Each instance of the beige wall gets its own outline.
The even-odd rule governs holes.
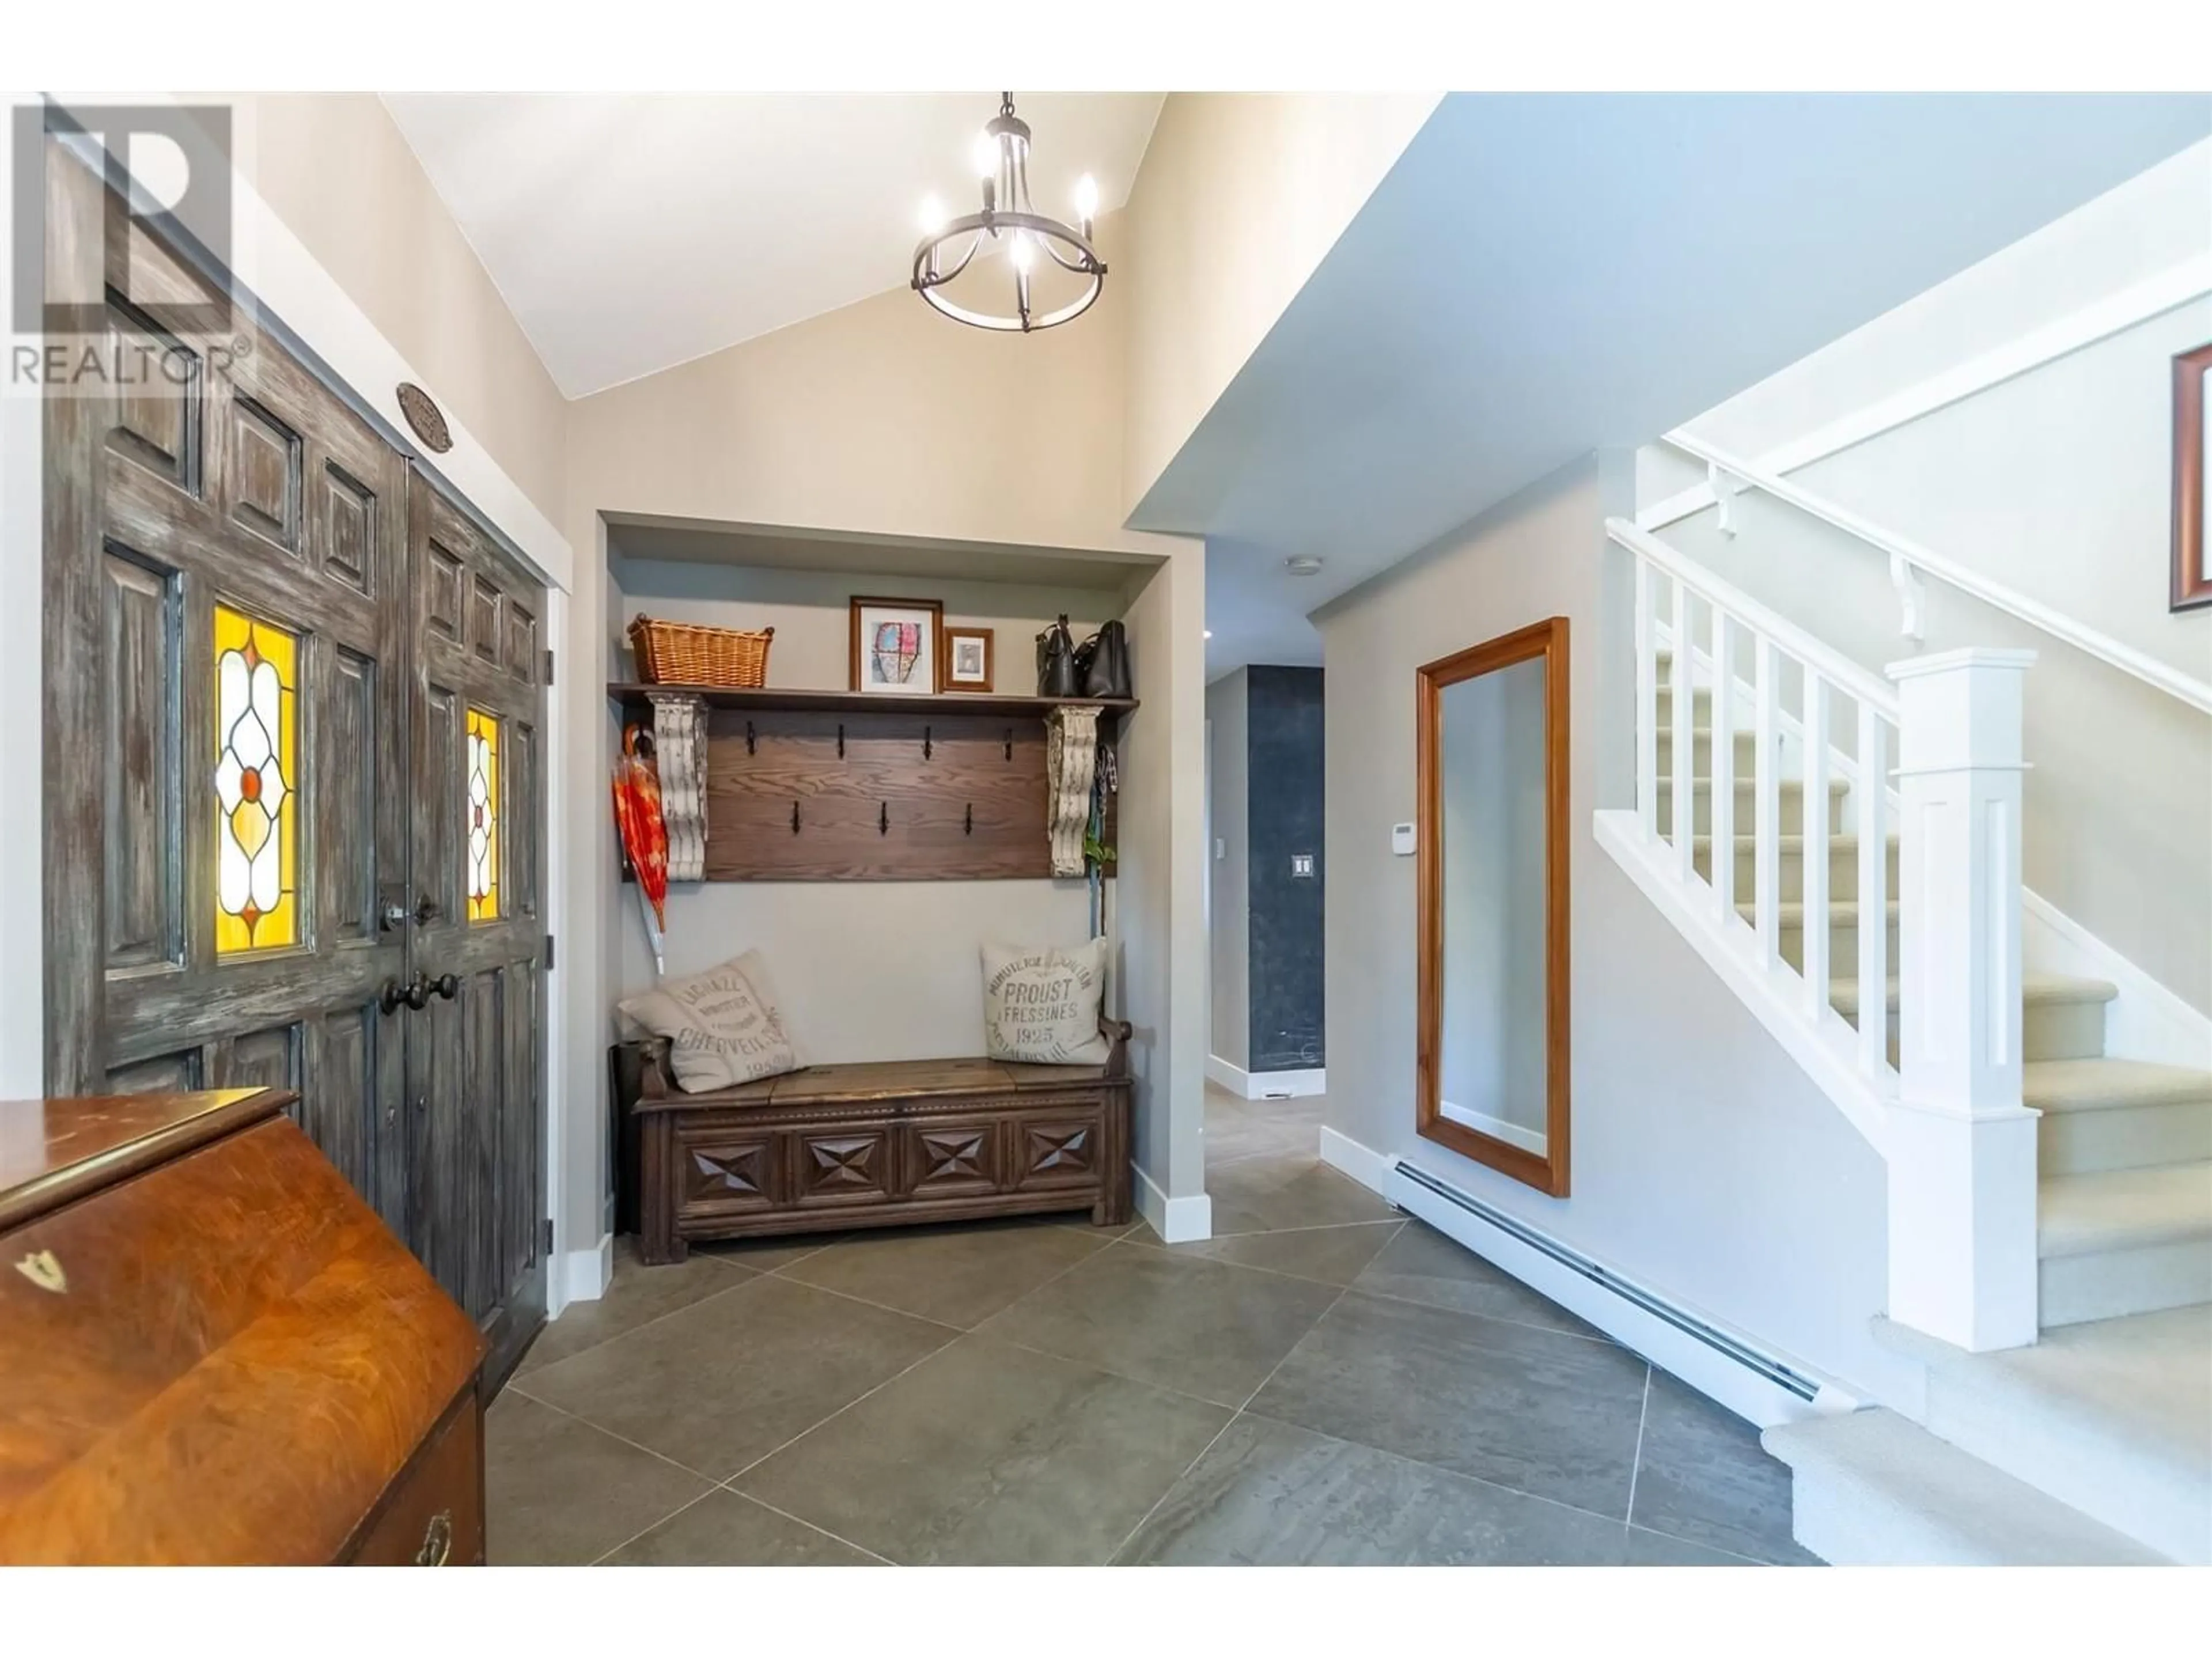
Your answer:
[[[1440,94],[1176,94],[1166,98],[1124,214],[1127,232],[1126,301],[1130,312],[1122,503],[1133,512],[1437,106]]]
[[[666,902],[665,966],[671,975],[700,970],[752,947],[763,951],[806,1057],[812,1063],[946,1057],[981,1052],[983,1014],[979,950],[985,942],[1074,946],[1090,937],[1088,884],[1083,879],[903,882],[716,882],[672,884]],[[616,576],[626,608],[668,620],[775,629],[769,660],[772,686],[843,690],[849,677],[849,599],[854,593],[913,593],[942,601],[947,623],[994,628],[998,689],[1018,690],[1033,678],[1033,637],[1053,617],[1065,611],[1079,636],[1121,608],[1118,596],[1097,591],[716,565],[618,560]],[[656,973],[633,890],[625,884],[614,910],[614,996],[650,989]]]
[[[605,776],[612,752],[600,685],[617,666],[604,582],[606,513],[883,536],[1146,555],[1164,563],[1133,573],[1128,619],[1142,708],[1125,736],[1116,927],[1121,1010],[1138,1024],[1139,1159],[1164,1193],[1199,1191],[1203,1041],[1170,1044],[1170,1027],[1202,1034],[1206,1016],[1201,902],[1203,548],[1121,528],[1121,349],[1127,304],[1113,283],[1079,325],[1022,339],[988,334],[937,317],[901,289],[570,404],[564,532],[576,550],[580,580],[569,624],[572,770],[586,781]],[[583,848],[579,866],[571,987],[570,1120],[579,1145],[599,1146],[611,997],[621,978],[611,849],[595,805],[592,834],[608,851]],[[858,927],[866,897],[815,891],[775,928]],[[884,988],[882,1019],[915,1037],[913,1021],[965,1015],[910,996],[896,1014]],[[574,1218],[597,1200],[605,1171],[575,1166],[566,1188]],[[943,919],[943,896],[900,886],[923,923]],[[1000,637],[1000,674],[1018,674],[1026,643]],[[1118,228],[1110,218],[1100,230],[1110,261]]]
[[[1128,307],[1113,283],[1079,324],[1027,337],[960,326],[934,313],[903,289],[889,292],[571,404],[571,513],[581,491],[588,509],[1050,548],[1166,552],[1172,544],[1123,531],[1121,480],[1122,334]],[[1109,261],[1117,253],[1115,217],[1100,227]]]
[[[547,372],[380,99],[370,94],[219,94],[234,104],[235,164],[264,200],[398,350],[426,377],[426,389],[469,431],[547,518],[557,521],[562,510],[565,404]]]
[[[1861,1381],[1886,1373],[1867,1322],[1885,1305],[1885,1169],[1876,1154],[1594,840],[1591,812],[1632,800],[1632,646],[1627,556],[1603,542],[1602,518],[1627,506],[1632,485],[1625,455],[1567,467],[1321,611],[1326,652],[1329,1125],[1358,1143],[1427,1170],[1655,1289],[1835,1378]],[[1391,855],[1389,825],[1414,817],[1414,670],[1419,664],[1554,614],[1571,622],[1571,1197],[1555,1201],[1415,1135],[1415,860]]]

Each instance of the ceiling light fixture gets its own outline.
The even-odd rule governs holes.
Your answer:
[[[1285,559],[1285,568],[1289,574],[1298,576],[1310,576],[1316,574],[1322,568],[1323,562],[1320,557],[1310,556],[1292,556]]]
[[[1101,291],[1107,267],[1091,243],[1098,198],[1096,182],[1086,174],[1075,189],[1078,221],[1074,226],[1036,212],[1030,201],[1026,172],[1031,129],[1016,116],[1011,93],[1003,93],[1000,110],[977,138],[973,156],[981,190],[981,211],[948,220],[934,196],[925,199],[921,217],[924,235],[915,254],[911,286],[934,309],[963,323],[994,331],[1032,332],[1071,321],[1091,307]],[[953,301],[944,288],[962,275],[986,242],[1008,241],[1013,270],[1014,312],[1011,314],[979,312]],[[1065,305],[1041,315],[1033,313],[1030,284],[1041,252],[1060,268],[1085,279],[1082,292]]]

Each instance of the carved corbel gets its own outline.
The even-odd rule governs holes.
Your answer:
[[[653,720],[653,733],[660,784],[662,813],[668,841],[668,878],[672,881],[700,881],[705,878],[704,858],[707,837],[707,753],[705,701],[696,694],[649,692]]]

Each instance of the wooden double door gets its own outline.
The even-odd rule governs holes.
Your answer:
[[[544,1317],[543,586],[240,303],[219,331],[192,327],[217,290],[171,248],[126,219],[116,194],[58,149],[47,156],[47,292],[105,295],[105,337],[85,341],[104,362],[143,369],[51,388],[46,398],[46,1077],[57,1095],[276,1085],[297,1090],[301,1125],[484,1329],[501,1376]]]

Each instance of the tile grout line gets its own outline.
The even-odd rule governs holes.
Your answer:
[[[577,1413],[532,1395],[523,1393],[511,1381],[507,1388],[520,1394],[521,1397],[534,1404],[574,1421],[625,1446],[646,1454],[694,1478],[714,1483],[714,1477],[628,1438]]]
[[[866,1556],[872,1560],[881,1565],[896,1567],[899,1564],[829,1529],[777,1507],[751,1494],[740,1492],[726,1481],[715,1489],[738,1499],[756,1505]]]
[[[1285,1352],[1240,1406],[1233,1409],[1218,1431],[1172,1480],[1105,1559],[1109,1566],[1126,1550],[1168,1498],[1227,1432],[1248,1411],[1253,1400],[1256,1399],[1291,1357],[1297,1352],[1349,1291],[1349,1286],[1344,1286],[1302,1335]]]
[[[662,1525],[676,1518],[724,1488],[711,1483],[705,1491],[622,1540],[586,1565],[596,1567],[603,1565],[612,1556]]]
[[[1633,1354],[1635,1351],[1601,1331],[1593,1335],[1492,1313],[1481,1312],[1382,1291],[1358,1283],[1358,1276],[1344,1286],[1333,1286],[1329,1281],[1310,1279],[1281,1270],[1217,1256],[1188,1254],[1186,1247],[1158,1244],[1131,1237],[1112,1240],[1190,1261],[1207,1261],[1306,1284],[1358,1291],[1364,1296],[1399,1304],[1577,1340]],[[1403,1217],[1390,1222],[1348,1223],[1326,1227],[1276,1230],[1275,1233],[1222,1235],[1209,1240],[1193,1243],[1212,1243],[1231,1238],[1272,1237],[1277,1234],[1336,1231],[1348,1227],[1392,1226],[1403,1227],[1417,1218]]]
[[[735,1269],[744,1276],[734,1283],[715,1290],[635,1326],[607,1334],[570,1354],[547,1362],[520,1375],[511,1372],[503,1388],[517,1388],[523,1378],[554,1369],[614,1342],[737,1291],[755,1279],[764,1276],[759,1270],[738,1267]],[[725,1268],[736,1266],[724,1261]],[[552,1328],[557,1328],[557,1322],[551,1322]]]
[[[734,1482],[772,1457],[781,1453],[896,1381],[931,1358],[945,1352],[963,1337],[972,1335],[974,1332],[945,1325],[934,1321],[921,1321],[953,1333],[951,1340],[939,1345],[892,1376],[885,1378],[880,1382],[762,1456],[747,1463],[726,1478],[720,1484],[736,1492]],[[807,1285],[805,1280],[786,1279],[781,1282],[810,1289],[823,1290],[824,1293],[842,1297],[848,1300],[883,1311],[897,1313],[901,1310],[885,1308],[857,1297],[846,1296],[843,1292],[829,1291],[824,1287]],[[1073,1262],[1025,1295],[1034,1294],[1088,1261],[1103,1253],[1103,1250],[1091,1252],[1079,1261]],[[908,1314],[901,1316],[919,1319],[918,1316]]]
[[[1635,1450],[1632,1464],[1632,1473],[1626,1508],[1623,1519],[1623,1525],[1632,1525],[1634,1502],[1640,1470],[1642,1452],[1648,1417],[1651,1385],[1651,1363],[1645,1360],[1646,1373],[1639,1410],[1638,1429]]]
[[[1350,1446],[1449,1478],[1555,1508],[1611,1526],[1632,1525],[1638,1530],[1705,1548],[1717,1548],[1649,1526],[1621,1522],[1610,1516],[1545,1494],[1408,1455],[1403,1453],[1248,1407],[1239,1413],[1340,1444]],[[1770,1565],[1733,1551],[1717,1550],[1756,1565]]]

